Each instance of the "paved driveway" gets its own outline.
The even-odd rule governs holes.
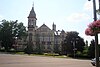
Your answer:
[[[0,67],[93,67],[90,62],[90,60],[85,60],[71,59],[58,58],[48,57],[34,56],[21,55],[17,55],[5,54],[0,54]]]

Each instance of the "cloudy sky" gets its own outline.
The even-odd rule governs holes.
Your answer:
[[[34,8],[36,13],[37,19],[37,26],[39,26],[39,27],[44,23],[49,27],[52,29],[52,26],[53,22],[56,24],[57,28],[57,30],[62,30],[62,29],[66,31],[75,31],[79,32],[79,35],[84,38],[84,39],[89,41],[95,37],[86,36],[84,32],[87,27],[87,25],[93,21],[93,11],[92,7],[93,9],[92,2],[93,0],[90,1],[86,0],[0,0],[0,21],[4,19],[9,20],[9,21],[12,20],[18,20],[19,22],[23,22],[26,27],[27,25],[27,20],[28,20],[27,18],[31,9],[33,5],[33,1],[34,3]],[[97,10],[98,8],[98,0],[96,0],[97,6]]]

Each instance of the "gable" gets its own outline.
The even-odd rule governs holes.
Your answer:
[[[52,31],[49,27],[44,24],[38,28],[37,31],[38,31],[41,32],[39,31],[43,32],[47,32]]]

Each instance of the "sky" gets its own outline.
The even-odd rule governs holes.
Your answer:
[[[27,27],[28,22],[28,18],[27,18],[29,14],[31,9],[32,9],[33,4],[34,2],[34,9],[36,14],[37,20],[37,26],[39,27],[44,23],[49,27],[52,29],[52,25],[53,23],[57,25],[56,26],[57,30],[62,30],[62,29],[66,31],[75,31],[79,32],[79,36],[80,36],[86,40],[90,41],[95,37],[87,36],[85,34],[85,30],[89,24],[89,23],[93,22],[93,6],[92,2],[93,0],[90,1],[86,0],[0,0],[0,21],[4,19],[9,20],[7,21],[14,20],[12,21],[18,20],[18,22],[23,22],[26,27]],[[98,8],[98,0],[96,0],[97,6],[97,10]],[[100,38],[100,35],[99,36]]]

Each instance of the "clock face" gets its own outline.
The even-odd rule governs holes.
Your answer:
[[[33,25],[33,22],[31,22],[31,25]]]
[[[28,19],[28,24],[31,25],[36,25],[36,19]]]

